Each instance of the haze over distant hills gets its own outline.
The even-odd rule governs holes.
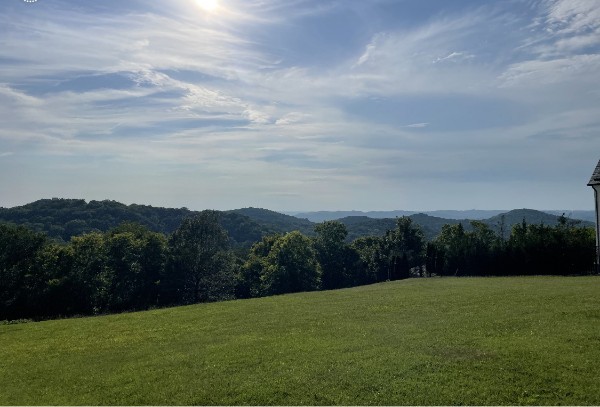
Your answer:
[[[595,223],[596,219],[595,215],[595,211],[591,210],[575,210],[571,211],[567,210],[544,210],[544,212],[560,216],[564,213],[568,217],[572,219],[577,219]]]
[[[394,210],[390,211],[325,211],[303,212],[285,212],[286,214],[307,219],[313,222],[322,222],[328,220],[334,220],[352,216],[363,216],[376,219],[387,218],[391,218],[414,215],[420,213],[441,218],[460,220],[468,219],[473,220],[484,220],[510,211],[508,210],[473,210],[445,210],[423,211]],[[563,214],[569,218],[595,222],[595,212],[591,210],[542,210],[546,213],[559,216]]]

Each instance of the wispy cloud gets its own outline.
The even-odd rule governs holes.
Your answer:
[[[571,81],[575,80],[580,83],[583,81],[591,84],[595,82],[597,78],[596,74],[600,68],[600,54],[594,54],[590,55],[577,55],[566,58],[559,58],[551,60],[541,60],[537,59],[520,62],[511,65],[507,69],[500,77],[503,86],[513,86],[538,87],[541,85],[545,85]]]
[[[116,4],[114,11],[104,3],[86,5],[67,0],[21,8],[0,4],[0,34],[7,38],[0,49],[0,150],[29,158],[30,173],[59,173],[66,161],[85,177],[97,180],[99,198],[112,197],[110,177],[95,174],[104,165],[123,174],[124,182],[142,185],[144,171],[153,176],[152,186],[187,199],[199,199],[187,190],[205,191],[215,200],[196,204],[220,206],[260,205],[291,209],[338,207],[347,200],[353,208],[391,209],[410,204],[422,181],[430,182],[441,164],[454,174],[502,172],[506,158],[490,157],[489,151],[502,151],[516,172],[538,176],[532,169],[562,155],[573,157],[599,150],[598,142],[585,137],[600,127],[599,94],[593,92],[600,64],[598,4],[594,1],[562,0],[528,3],[526,12],[510,8],[522,4],[510,2],[460,8],[440,1],[439,10],[408,24],[396,22],[416,4],[384,1],[223,0],[219,14],[206,15],[190,1],[174,0],[150,4],[140,1]],[[136,201],[163,203],[161,196],[123,186],[114,189]],[[502,198],[514,185],[514,176],[497,182],[490,196]],[[550,134],[554,135],[533,158],[520,151]],[[21,185],[38,182],[21,177]]]
[[[443,57],[438,57],[432,62],[437,63],[445,61],[454,61],[470,59],[475,57],[474,55],[463,52],[451,52],[451,53]]]
[[[595,0],[546,0],[545,4],[546,8],[546,22],[548,25],[548,31],[562,35],[579,35],[594,31],[600,28],[600,11],[598,4]]]

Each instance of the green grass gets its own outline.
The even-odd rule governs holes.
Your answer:
[[[0,405],[179,404],[288,404],[346,404],[478,405],[537,404],[600,405],[600,277],[522,277],[518,278],[465,278],[417,279],[328,292],[306,293],[259,299],[227,302],[108,316],[0,326]]]

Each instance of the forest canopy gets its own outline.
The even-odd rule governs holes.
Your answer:
[[[265,223],[261,224],[241,213],[211,211],[193,212],[186,209],[170,209],[135,206],[131,212],[127,206],[110,201],[86,203],[80,200],[49,200],[50,208],[32,206],[26,210],[35,212],[33,219],[47,221],[38,225],[35,229],[50,230],[60,220],[65,221],[61,238],[31,229],[32,224],[20,225],[0,222],[0,320],[25,318],[38,319],[110,313],[192,303],[256,297],[294,292],[333,289],[415,277],[454,276],[549,275],[594,274],[595,237],[594,228],[584,227],[562,216],[555,225],[531,224],[524,219],[510,228],[504,223],[495,229],[483,221],[457,222],[443,225],[435,237],[428,239],[421,226],[411,217],[398,217],[385,233],[348,239],[349,229],[343,221],[327,221],[317,224],[296,220],[294,226],[312,225],[311,231],[285,230],[286,215],[257,211]],[[103,231],[111,222],[124,217],[128,219]],[[97,220],[92,215],[95,210],[102,214]]]

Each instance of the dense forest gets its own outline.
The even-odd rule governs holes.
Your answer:
[[[428,239],[423,230],[412,217],[402,217],[386,223],[378,222],[378,228],[388,228],[377,235],[368,235],[370,228],[364,230],[365,235],[349,237],[349,227],[342,221],[327,221],[317,224],[295,218],[294,224],[299,230],[286,231],[288,216],[252,208],[227,212],[208,211],[194,212],[185,209],[170,209],[135,206],[135,217],[127,206],[109,201],[87,203],[77,200],[49,200],[56,208],[36,208],[36,218],[29,214],[29,218],[39,222],[22,224],[0,223],[0,319],[38,319],[119,312],[157,307],[316,290],[327,290],[412,277],[588,274],[594,272],[595,236],[593,228],[581,226],[563,216],[554,225],[529,223],[524,219],[510,227],[504,216],[493,227],[482,221],[444,223],[436,236]],[[47,230],[47,225],[59,225],[60,219],[65,222],[59,235],[32,230],[32,225],[38,225],[36,230]],[[90,206],[103,216],[93,217],[85,213]],[[351,219],[364,228],[365,218]],[[66,225],[80,219],[79,229]],[[124,221],[114,227],[115,218]]]
[[[82,199],[54,199],[40,200],[26,205],[10,208],[0,208],[0,222],[22,225],[34,231],[43,232],[53,240],[64,243],[69,242],[72,237],[91,232],[106,232],[124,222],[134,222],[142,225],[154,232],[170,234],[180,225],[183,219],[199,213],[185,208],[175,209],[132,204],[128,205],[108,200],[87,202]],[[275,233],[285,233],[297,230],[308,236],[314,237],[315,223],[305,219],[259,208],[244,208],[220,212],[219,222],[227,232],[232,246],[236,248],[248,248],[264,236]],[[528,209],[519,209],[481,220],[497,233],[509,230],[524,219],[531,224],[543,224],[553,226],[559,223],[559,216]],[[338,219],[348,230],[347,243],[364,236],[384,236],[387,231],[395,227],[395,218],[373,218],[365,216],[346,216]],[[470,219],[448,219],[421,213],[409,215],[415,224],[419,225],[428,241],[434,239],[441,231],[443,226],[449,224],[462,224],[466,231],[471,231]],[[580,226],[594,226],[592,222],[568,220]]]
[[[56,242],[68,242],[72,237],[92,232],[105,232],[125,222],[133,222],[144,226],[153,232],[157,232],[167,235],[172,233],[181,223],[184,219],[198,213],[185,208],[175,209],[132,204],[127,205],[111,200],[97,201],[92,200],[88,203],[82,199],[59,199],[55,198],[41,200],[22,206],[11,208],[0,208],[0,222],[11,223],[24,226],[33,231],[43,232]],[[219,222],[227,231],[233,245],[249,245],[260,239],[263,235],[279,231],[267,224],[262,225],[253,221],[248,217],[235,211],[228,211],[221,214]]]

